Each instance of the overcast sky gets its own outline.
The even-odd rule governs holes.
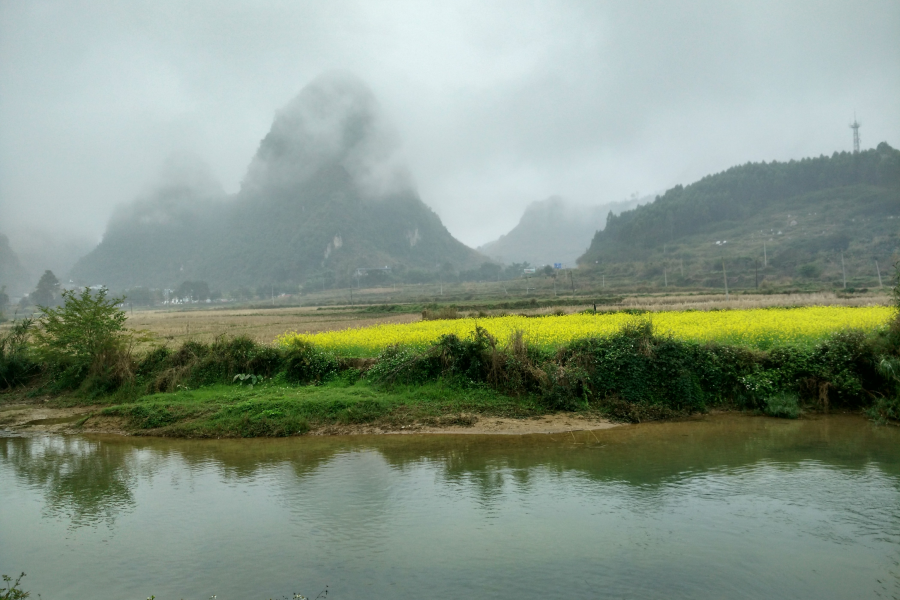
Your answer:
[[[856,110],[864,148],[883,141],[900,146],[900,4],[897,0],[648,2],[358,1],[91,1],[0,0],[0,233],[36,228],[100,238],[113,208],[150,188],[170,155],[193,155],[207,162],[226,190],[235,192],[275,113],[317,75],[332,68],[352,71],[368,83],[402,137],[404,153],[423,200],[437,212],[454,235],[474,247],[514,227],[527,203],[556,194],[580,203],[599,203],[659,191],[747,161],[782,160],[852,149],[850,123]]]

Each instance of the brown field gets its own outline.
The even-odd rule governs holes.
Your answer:
[[[370,313],[347,307],[326,307],[320,310],[313,307],[274,307],[270,308],[209,308],[165,309],[134,311],[128,318],[128,327],[148,331],[159,341],[176,345],[186,340],[209,341],[220,335],[234,336],[245,335],[261,343],[271,343],[277,336],[289,331],[313,332],[369,326],[384,323],[407,323],[421,320],[419,313]],[[808,294],[732,295],[727,301],[723,294],[693,295],[671,295],[628,297],[614,304],[598,306],[598,310],[637,309],[654,311],[692,309],[696,310],[761,308],[776,306],[838,305],[847,306],[884,305],[890,303],[887,295],[868,295],[844,297],[830,292]],[[509,311],[487,311],[496,314],[508,312],[537,315],[559,312],[572,313],[591,308],[590,304]]]
[[[148,331],[160,341],[178,344],[186,340],[209,341],[221,335],[233,336],[244,335],[262,343],[271,343],[277,336],[289,331],[312,332],[370,326],[381,323],[405,323],[420,320],[421,316],[417,313],[377,315],[353,311],[318,311],[314,308],[296,307],[292,308],[253,309],[222,309],[154,310],[136,311],[129,315],[127,325],[131,328]]]

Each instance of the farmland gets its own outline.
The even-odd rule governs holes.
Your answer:
[[[259,343],[268,344],[287,332],[313,333],[390,324],[412,323],[421,320],[421,311],[428,306],[455,306],[461,314],[498,316],[506,314],[545,315],[578,313],[595,307],[592,299],[574,299],[567,305],[556,305],[548,298],[511,302],[496,298],[484,301],[450,300],[437,304],[419,302],[393,303],[371,290],[371,296],[363,296],[365,303],[353,305],[321,306],[267,306],[262,304],[232,308],[181,308],[128,311],[128,327],[148,331],[157,343],[178,344],[191,340],[209,342],[220,336],[246,336]],[[663,311],[741,309],[800,306],[886,306],[890,301],[886,294],[865,294],[839,295],[831,292],[781,294],[733,294],[728,298],[721,294],[631,295],[596,304],[598,311]],[[456,292],[455,287],[447,286],[445,291],[449,295]]]
[[[143,332],[137,346],[120,346],[120,354],[102,354],[80,372],[42,361],[41,348],[17,350],[22,384],[3,393],[4,405],[42,397],[42,407],[86,407],[75,428],[115,428],[134,433],[191,437],[289,436],[310,432],[384,431],[472,425],[482,419],[520,419],[564,413],[584,418],[634,422],[682,417],[711,410],[738,410],[794,418],[803,413],[835,410],[866,411],[878,421],[897,420],[897,378],[888,373],[896,361],[897,331],[891,324],[895,310],[887,296],[822,294],[635,296],[597,304],[543,305],[538,301],[512,310],[504,305],[384,305],[173,310],[128,312],[127,327]]]
[[[509,316],[427,321],[405,324],[386,324],[317,333],[290,333],[277,338],[281,344],[288,345],[297,340],[304,340],[342,356],[375,356],[390,346],[397,345],[423,349],[437,342],[442,335],[455,335],[461,338],[468,337],[480,326],[502,344],[508,344],[519,332],[527,344],[545,350],[555,350],[579,339],[611,336],[628,324],[643,320],[651,324],[656,334],[699,343],[713,341],[764,350],[783,344],[812,345],[843,329],[857,329],[871,331],[885,326],[893,311],[890,307],[817,307],[730,310],[726,311],[662,311],[639,316],[630,312],[596,313],[591,312],[556,316]]]

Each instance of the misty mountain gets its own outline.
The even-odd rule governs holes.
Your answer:
[[[665,264],[672,273],[674,260],[680,273],[686,260],[700,266],[691,272],[717,271],[720,282],[723,257],[746,269],[763,262],[786,277],[795,277],[801,267],[808,276],[840,272],[842,258],[876,274],[875,259],[886,274],[900,251],[900,152],[883,142],[877,148],[855,154],[846,152],[788,162],[748,163],[702,179],[687,186],[677,185],[647,205],[609,217],[606,227],[595,235],[588,250],[579,260],[581,267],[617,271],[618,266],[642,262],[647,270],[662,273]]]
[[[51,270],[62,280],[67,280],[68,274],[78,259],[92,250],[97,243],[84,237],[61,231],[50,232],[28,227],[17,227],[9,232],[10,246],[15,250],[25,274],[29,291],[35,286],[43,273],[47,270]]]
[[[485,259],[452,237],[435,213],[422,202],[399,155],[399,142],[370,90],[354,76],[335,72],[316,79],[279,112],[251,162],[238,193],[227,197],[201,168],[188,168],[136,201],[120,208],[111,220],[100,245],[76,264],[72,274],[84,283],[102,283],[117,290],[139,285],[158,287],[173,286],[184,280],[202,280],[219,289],[283,283],[302,284],[312,278],[349,281],[356,269],[390,267],[398,273],[406,269],[471,268]]]
[[[556,196],[540,201],[529,204],[517,225],[508,233],[479,247],[479,251],[491,258],[507,264],[527,262],[536,266],[558,263],[574,266],[576,259],[586,251],[595,233],[603,228],[610,213],[617,214],[653,200],[652,196],[592,206],[576,205]]]
[[[8,294],[15,295],[27,293],[28,281],[27,275],[17,255],[10,246],[9,241],[6,235],[0,233],[0,288],[5,287]]]

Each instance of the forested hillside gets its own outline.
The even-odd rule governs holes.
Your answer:
[[[191,177],[164,186],[119,210],[111,221],[101,244],[73,268],[73,276],[84,284],[103,284],[117,290],[136,286],[173,287],[184,281],[203,280],[217,290],[231,290],[244,286],[286,285],[295,291],[299,285],[346,285],[360,269],[390,268],[394,274],[408,269],[473,268],[485,259],[452,237],[435,213],[421,201],[403,165],[396,160],[396,138],[367,86],[347,74],[331,74],[316,79],[279,113],[251,163],[238,194],[228,197],[204,177]]]
[[[879,270],[886,272],[900,245],[900,152],[881,142],[876,149],[786,162],[752,163],[735,167],[687,186],[675,186],[650,204],[608,218],[606,229],[598,232],[579,262],[583,268],[657,281],[704,285],[722,281],[722,263],[731,264],[733,276],[757,282],[759,268],[764,269],[763,280],[833,280],[858,277],[874,282]]]

